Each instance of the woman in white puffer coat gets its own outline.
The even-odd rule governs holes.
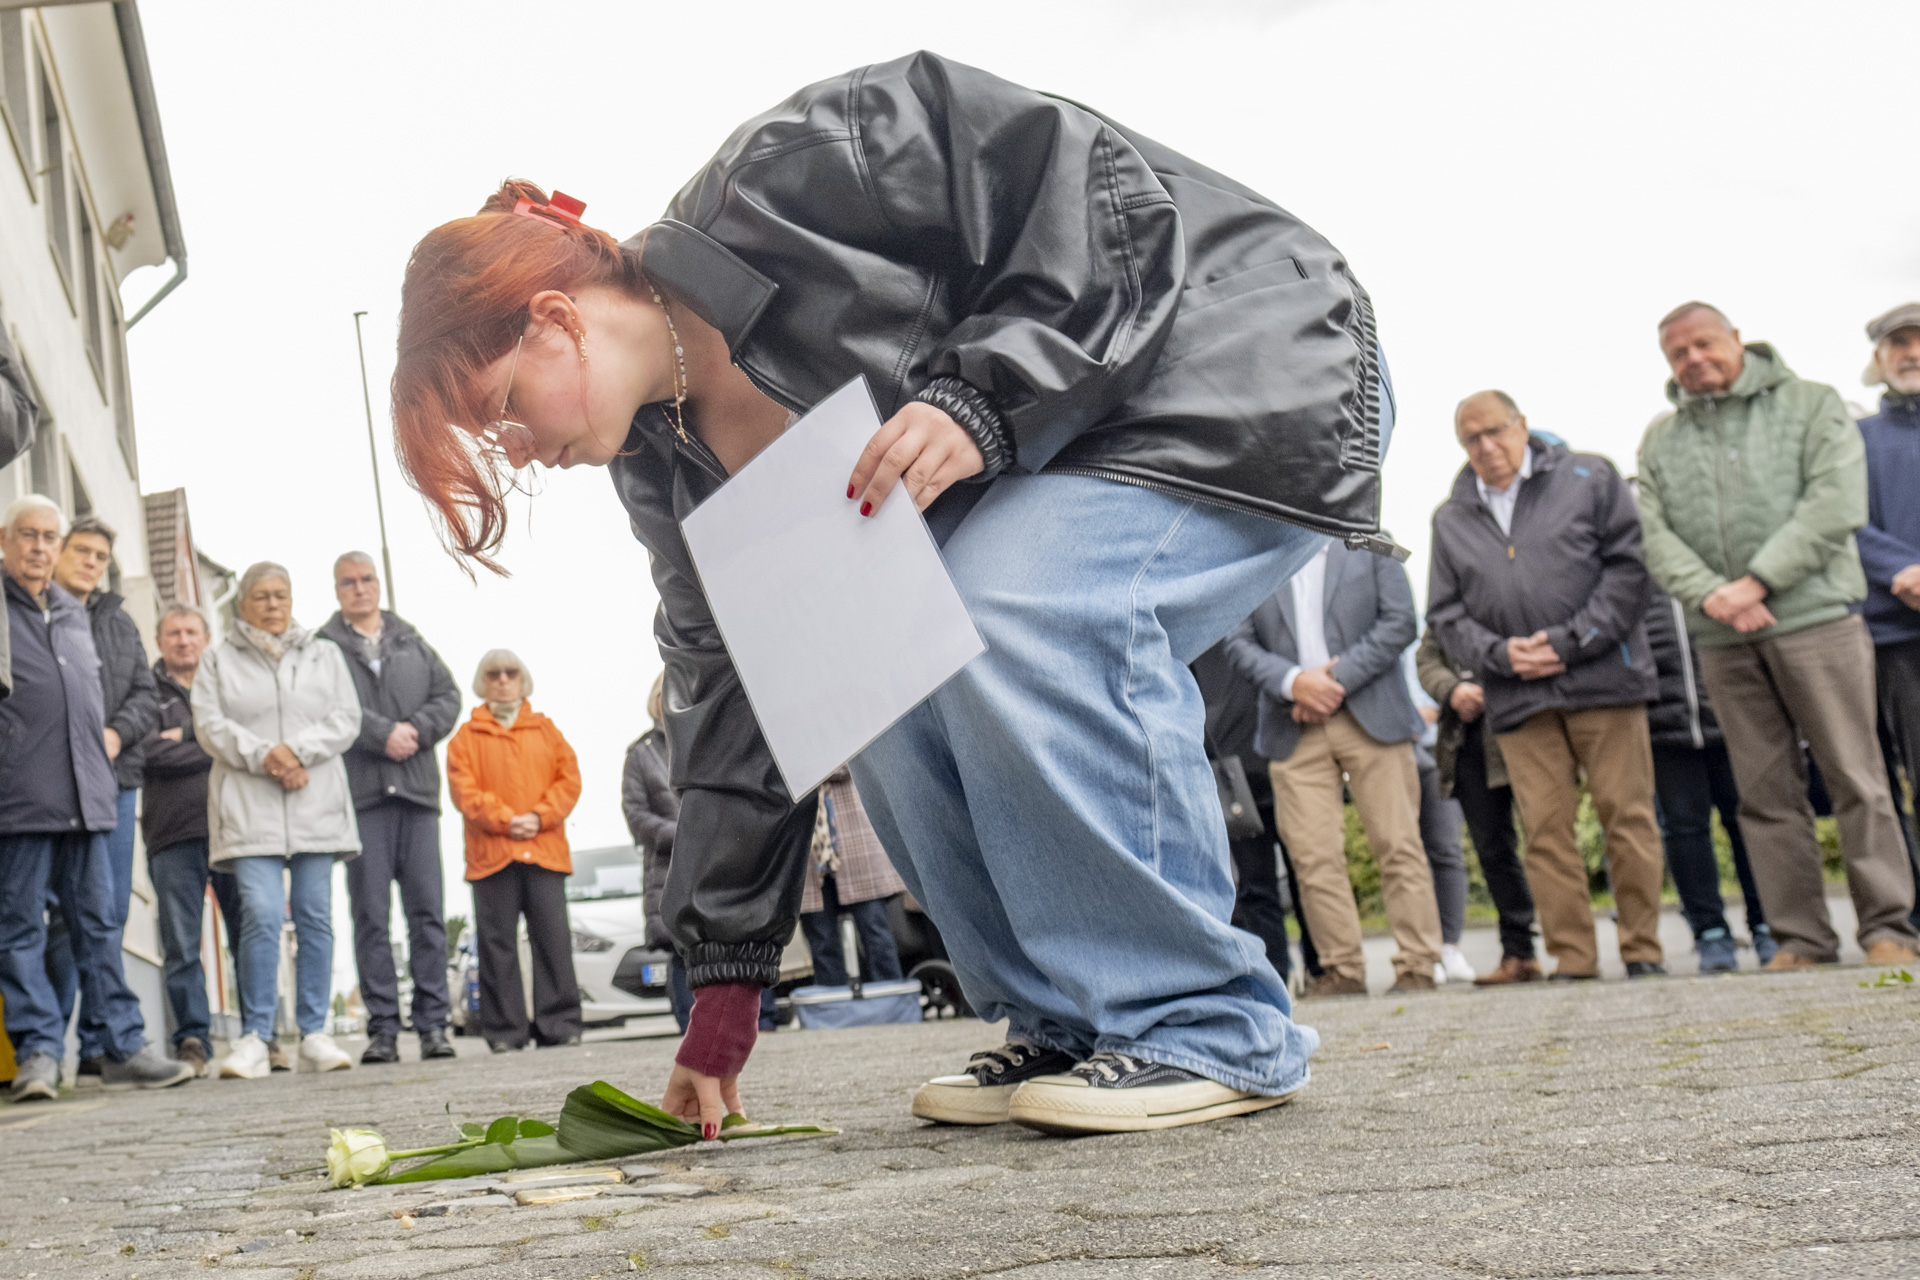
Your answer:
[[[361,709],[349,668],[338,646],[293,622],[289,572],[266,561],[245,570],[238,589],[238,624],[220,645],[205,652],[191,694],[195,736],[214,762],[209,780],[209,862],[235,875],[242,902],[242,934],[238,957],[243,1034],[219,1068],[222,1077],[259,1078],[270,1072],[268,1046],[274,1036],[280,939],[290,899],[297,941],[295,1016],[302,1038],[299,1057],[313,1070],[347,1069],[353,1061],[325,1032],[332,972],[331,865],[361,852],[356,817],[342,755],[359,734]]]

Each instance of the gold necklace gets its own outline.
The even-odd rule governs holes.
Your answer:
[[[650,284],[650,290],[653,299],[662,310],[668,331],[673,362],[675,395],[673,405],[675,430],[682,442],[691,446],[691,441],[684,427],[684,407],[688,386],[683,347],[678,337],[669,305],[656,288]]]

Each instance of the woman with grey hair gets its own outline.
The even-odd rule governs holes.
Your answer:
[[[353,1060],[325,1033],[332,977],[331,884],[333,863],[359,855],[359,829],[341,754],[357,740],[362,710],[342,651],[292,620],[290,574],[280,565],[263,561],[247,568],[238,585],[236,626],[221,644],[203,653],[190,695],[195,737],[213,761],[209,778],[208,827],[209,863],[234,874],[243,907],[239,982],[244,1033],[219,1067],[222,1077],[261,1078],[270,1072],[268,1045],[274,1038],[280,939],[289,904],[288,875],[298,947],[294,1004],[302,1062],[317,1072],[349,1068]]]
[[[465,818],[466,877],[473,887],[482,1033],[494,1053],[523,1048],[530,1037],[542,1047],[578,1043],[581,1024],[580,998],[571,960],[571,936],[563,884],[573,868],[563,823],[579,799],[581,782],[576,755],[552,721],[531,707],[532,675],[511,650],[493,649],[477,665],[473,688],[482,702],[450,740],[447,759],[449,791]],[[519,921],[524,917],[531,951],[534,1007],[530,1019],[522,991],[517,944]]]

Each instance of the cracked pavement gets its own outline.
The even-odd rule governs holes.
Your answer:
[[[62,1102],[0,1109],[0,1275],[156,1280],[230,1272],[250,1280],[382,1280],[450,1274],[556,1280],[642,1273],[657,1280],[887,1280],[995,1275],[1034,1280],[1374,1277],[1387,1280],[1663,1274],[1745,1277],[1920,1276],[1920,984],[1870,987],[1877,971],[1849,967],[1803,974],[1693,978],[1314,1002],[1301,1015],[1325,1037],[1312,1084],[1293,1106],[1164,1133],[1063,1140],[1010,1128],[927,1127],[906,1114],[911,1088],[994,1041],[997,1030],[972,1021],[763,1037],[747,1078],[747,1103],[758,1119],[821,1120],[844,1128],[839,1137],[685,1149],[642,1157],[663,1180],[707,1189],[697,1198],[623,1196],[404,1219],[395,1215],[446,1198],[430,1184],[329,1192],[317,1174],[329,1126],[372,1125],[398,1147],[439,1140],[447,1115],[484,1121],[508,1112],[552,1119],[569,1087],[601,1077],[648,1097],[663,1084],[675,1042],[643,1039],[494,1057],[462,1041],[463,1059],[248,1081],[197,1081],[167,1093],[82,1093]]]

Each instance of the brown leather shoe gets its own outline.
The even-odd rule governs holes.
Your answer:
[[[1785,972],[1812,968],[1816,966],[1816,962],[1800,955],[1788,948],[1782,947],[1763,969],[1767,972]]]
[[[1492,972],[1475,978],[1474,985],[1479,987],[1516,984],[1543,981],[1543,975],[1537,960],[1508,955],[1502,958],[1498,967]]]
[[[1387,994],[1403,994],[1431,992],[1437,990],[1432,974],[1414,971],[1399,974]]]
[[[1868,964],[1878,966],[1902,966],[1914,963],[1916,959],[1916,952],[1902,943],[1891,939],[1883,939],[1868,946],[1866,950],[1866,957]]]
[[[1368,994],[1364,979],[1345,977],[1331,973],[1326,973],[1318,977],[1309,977],[1301,998],[1306,999],[1356,996],[1363,997]]]

